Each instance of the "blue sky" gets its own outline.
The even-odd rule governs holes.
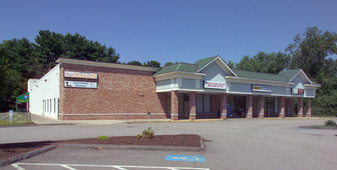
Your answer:
[[[1,0],[0,5],[1,24],[0,29],[0,41],[24,37],[33,41],[39,30],[48,30],[60,33],[79,33],[88,39],[93,40],[114,48],[121,56],[120,61],[125,62],[136,60],[143,62],[150,60],[159,61],[162,65],[168,61],[193,63],[199,59],[219,55],[227,61],[239,62],[244,55],[253,56],[260,51],[271,52],[284,51],[288,44],[293,42],[293,38],[296,34],[305,32],[307,27],[317,26],[323,31],[337,32],[337,0],[284,0],[280,1],[272,0],[229,1],[199,0],[106,0],[79,1],[75,0],[29,0],[25,1],[11,0]]]

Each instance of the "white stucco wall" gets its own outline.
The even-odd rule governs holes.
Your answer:
[[[28,80],[29,103],[29,109],[32,114],[42,115],[48,117],[56,119],[58,118],[58,104],[60,92],[59,93],[60,85],[60,69],[59,64],[58,64],[45,75],[40,79],[32,79]]]

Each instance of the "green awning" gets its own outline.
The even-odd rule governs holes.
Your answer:
[[[16,98],[16,102],[19,103],[28,103],[29,101],[29,93],[24,93],[26,94],[21,95]]]

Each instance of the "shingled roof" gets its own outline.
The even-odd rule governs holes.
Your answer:
[[[232,70],[237,76],[238,77],[251,79],[262,80],[270,81],[285,82],[289,82],[297,73],[301,71],[301,69],[295,69],[291,70],[286,70],[282,71],[277,74],[272,74],[256,72],[237,70]],[[173,65],[167,66],[163,68],[154,74],[154,76],[155,76],[167,73],[179,71],[184,72],[196,73],[199,71],[219,56],[215,56],[207,58],[201,59],[197,61],[193,64],[183,63],[178,63]],[[312,84],[317,85],[317,83],[312,82]]]
[[[209,63],[217,57],[219,56],[213,56],[215,57],[211,57],[199,60],[193,64],[183,63],[179,63],[168,66],[167,66],[163,68],[159,71],[154,74],[154,75],[158,75],[168,73],[177,71],[190,72],[196,72],[198,71]]]
[[[193,64],[182,63],[178,63],[176,64],[172,64],[174,65],[167,66],[163,68],[159,71],[154,74],[154,75],[158,75],[172,72],[178,71],[187,72],[192,72],[190,73],[196,72],[196,70],[198,66],[199,65]]]
[[[294,69],[292,70],[285,70],[278,73],[278,75],[282,75],[287,77],[288,81],[289,81],[300,71],[302,70],[300,69]]]
[[[195,64],[198,66],[197,69],[198,71],[202,68],[206,66],[206,65],[212,61],[217,57],[220,57],[218,56],[212,56],[214,57],[204,58],[206,59],[201,59],[194,63]]]
[[[246,71],[238,70],[233,70],[237,75],[238,77],[254,79],[261,80],[276,81],[283,82],[287,82],[289,81],[286,76],[282,75],[271,74],[255,72]]]

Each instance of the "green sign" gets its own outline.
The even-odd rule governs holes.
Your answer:
[[[19,103],[28,103],[29,101],[29,93],[24,93],[26,94],[21,95],[16,98],[16,102]]]

